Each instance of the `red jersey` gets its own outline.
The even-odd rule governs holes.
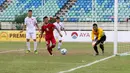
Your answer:
[[[53,31],[55,27],[55,25],[48,23],[50,24],[43,25],[42,28],[41,28],[44,33],[45,31],[45,38],[48,39],[46,38],[51,38],[54,37],[53,32]]]

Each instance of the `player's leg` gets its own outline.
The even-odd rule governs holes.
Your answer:
[[[52,49],[50,45],[50,40],[48,40],[46,44],[47,44],[47,49],[50,55],[54,55],[52,53]]]
[[[98,49],[97,45],[99,44],[93,46],[94,50],[96,53],[95,55],[99,55]],[[96,36],[95,41],[97,41],[97,37]]]
[[[27,43],[26,41],[27,49],[29,49],[25,52],[28,53],[30,52],[30,38],[31,36],[29,32],[26,32],[26,39]]]
[[[54,49],[56,45],[56,41],[54,37],[51,38],[51,42],[52,44],[50,48],[52,52],[53,49],[53,47]]]
[[[34,53],[37,54],[38,54],[37,47],[36,34],[36,32],[33,32],[35,33],[31,33],[33,34],[31,35],[34,42]]]
[[[47,49],[50,55],[52,55],[52,51],[50,47],[50,40],[46,40],[46,43]]]
[[[102,41],[100,44],[100,47],[102,51],[103,54],[104,52],[104,45]]]
[[[93,47],[96,53],[95,55],[99,55],[98,49],[96,44],[94,47]]]
[[[57,49],[60,50],[59,45],[59,39],[57,34],[54,34],[55,39],[58,39],[58,45]]]
[[[58,39],[58,50],[60,50],[62,45],[62,37],[59,36]]]
[[[104,41],[106,40],[106,36],[104,35],[101,39],[100,48],[102,49],[102,53],[104,53]]]

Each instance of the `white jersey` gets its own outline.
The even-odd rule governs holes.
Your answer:
[[[64,26],[60,21],[59,23],[55,22],[54,24],[57,29],[61,32],[64,27]],[[62,40],[62,38],[59,34],[57,30],[54,30],[54,35],[56,39],[61,40]]]
[[[35,17],[30,17],[32,18],[26,17],[24,21],[24,23],[26,26],[26,31],[29,32],[35,32],[36,31],[36,27],[37,21]]]
[[[60,23],[55,22],[54,24],[57,29],[61,32],[64,27],[63,23],[59,22]],[[54,33],[55,31],[55,34],[59,34],[58,33],[55,29]]]

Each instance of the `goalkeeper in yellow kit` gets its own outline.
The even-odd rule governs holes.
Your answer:
[[[98,50],[97,45],[100,44],[100,48],[102,49],[102,53],[104,53],[104,41],[106,40],[106,36],[102,28],[98,28],[98,26],[95,22],[93,25],[93,27],[91,36],[92,40],[92,45],[96,53],[95,55],[99,55],[99,54]]]

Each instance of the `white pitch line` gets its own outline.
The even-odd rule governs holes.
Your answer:
[[[11,64],[16,63],[14,64],[19,63],[26,63],[24,64],[28,63],[32,64],[31,63],[33,64],[34,63],[40,63],[43,64],[41,63],[46,64],[59,64],[63,65],[70,64],[68,65],[72,64],[70,65],[75,64],[82,64],[80,63],[68,63],[56,62],[50,62],[38,61],[21,61],[23,62],[19,61],[16,61],[12,62],[6,62],[9,63],[13,63]],[[0,63],[4,63],[4,61],[0,61]]]
[[[57,72],[60,73],[64,73],[71,72],[78,69],[90,66],[94,64],[98,63],[102,61],[104,61],[111,58],[115,57],[115,55],[110,56],[99,60],[97,60],[95,61],[87,64],[76,67],[68,70]]]
[[[19,51],[23,51],[25,49],[20,49],[22,50],[13,50],[5,51],[1,51],[0,54],[6,53]]]

